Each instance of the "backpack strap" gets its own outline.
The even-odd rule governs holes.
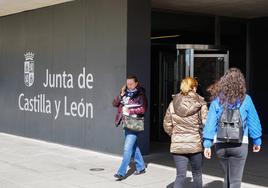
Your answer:
[[[203,129],[204,127],[202,119],[202,113],[201,115],[202,105],[200,109],[198,112],[198,124],[202,126]]]

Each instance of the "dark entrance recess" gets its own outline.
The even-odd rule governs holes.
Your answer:
[[[186,76],[193,76],[198,79],[200,86],[197,91],[208,100],[208,95],[206,91],[207,87],[223,74],[226,68],[234,66],[240,68],[246,75],[246,37],[247,29],[246,25],[247,21],[244,19],[195,14],[179,12],[172,12],[155,9],[152,11],[151,34],[151,108],[150,138],[152,142],[169,142],[170,138],[166,134],[163,129],[162,125],[165,112],[172,98],[172,94],[179,92],[179,84],[182,78]],[[205,51],[194,47],[190,48],[187,47],[177,50],[178,44],[182,45],[189,44],[197,44],[195,45],[205,44],[213,49]],[[229,61],[226,63],[226,58]]]
[[[150,129],[151,127],[150,133],[152,141],[169,141],[169,138],[164,131],[162,126],[163,116],[164,118],[165,109],[167,109],[167,106],[171,100],[171,96],[178,91],[178,83],[174,82],[174,64],[176,61],[176,50],[175,45],[169,46],[157,45],[153,45],[151,49],[151,102],[152,106],[151,107],[151,124]]]

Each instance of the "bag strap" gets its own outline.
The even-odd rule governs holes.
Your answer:
[[[170,109],[169,107],[170,110],[172,123],[172,125],[174,121],[173,120],[173,114],[175,113],[173,99],[170,104]]]
[[[201,112],[202,108],[202,105],[200,109],[198,112],[198,121],[199,125],[202,125],[203,127],[202,116]]]
[[[198,124],[203,126],[202,118],[201,109],[202,111],[202,106],[203,106],[201,101],[197,93],[194,94],[198,97],[196,98],[201,105],[201,106],[198,112]]]

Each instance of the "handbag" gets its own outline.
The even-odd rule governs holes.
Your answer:
[[[122,119],[123,121],[123,127],[136,132],[144,131],[144,118],[142,117],[135,117],[131,116],[123,115]]]

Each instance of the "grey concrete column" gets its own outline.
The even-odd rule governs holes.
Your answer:
[[[145,131],[141,134],[140,143],[141,149],[144,155],[149,152],[149,147],[150,137],[149,133],[150,129],[150,72],[150,49],[151,45],[150,41],[151,19],[151,0],[128,0],[127,25],[127,74],[135,74],[139,79],[141,84],[146,90],[146,95],[148,99],[149,104],[148,105],[148,110],[146,114],[145,123]]]

